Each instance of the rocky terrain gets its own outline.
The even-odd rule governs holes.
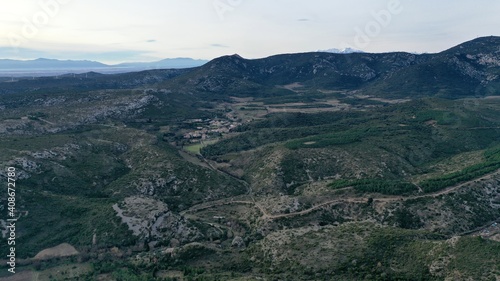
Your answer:
[[[114,75],[89,74],[55,78],[48,77],[0,83],[0,178],[8,182],[7,166],[16,168],[16,193],[18,277],[47,280],[495,280],[500,278],[498,223],[500,216],[500,105],[499,92],[500,38],[485,36],[437,54],[388,53],[384,54],[352,53],[348,54],[314,53],[280,55],[251,61],[236,55],[221,57],[197,68],[182,70],[160,70]],[[2,195],[2,236],[7,237],[6,209],[7,193]],[[204,132],[204,138],[185,138],[192,132]],[[8,251],[7,243],[0,244],[1,253]]]

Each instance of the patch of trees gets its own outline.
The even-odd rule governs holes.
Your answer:
[[[414,214],[406,208],[402,207],[404,208],[399,209],[394,212],[395,219],[398,226],[405,229],[417,229],[423,226],[422,222],[418,216]]]
[[[346,179],[342,179],[332,182],[329,186],[334,189],[337,189],[351,186],[355,188],[355,190],[362,192],[372,192],[390,195],[399,195],[408,194],[416,191],[417,187],[413,184],[408,182],[391,180],[375,179],[358,179],[352,180]]]
[[[500,168],[500,147],[496,147],[488,150],[484,153],[485,161],[481,163],[470,166],[460,171],[445,175],[435,178],[422,181],[419,185],[420,185],[424,192],[433,192],[438,191],[447,187],[451,186],[467,181],[474,179],[494,171]]]

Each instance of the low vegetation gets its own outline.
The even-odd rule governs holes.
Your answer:
[[[0,82],[0,164],[16,168],[16,251],[18,278],[48,280],[445,280],[494,280],[499,278],[500,192],[500,100],[498,96],[498,38],[481,38],[436,55],[418,55],[401,53],[340,55],[324,53],[287,54],[251,61],[237,56],[224,56],[198,68],[186,70],[160,70],[109,76],[92,73],[72,77],[23,79],[18,82]],[[33,259],[41,251],[62,244],[79,252],[73,256]],[[0,254],[9,252],[7,243],[0,243]],[[7,193],[1,193],[0,199],[5,207]],[[0,178],[7,182],[4,171],[0,171]]]

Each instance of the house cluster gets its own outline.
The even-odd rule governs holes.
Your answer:
[[[241,124],[237,122],[219,119],[208,119],[204,120],[200,119],[194,119],[188,121],[192,123],[197,123],[198,125],[195,130],[187,132],[183,135],[184,139],[190,140],[195,143],[198,140],[204,140],[209,139],[214,136],[218,136],[217,137],[232,131]]]

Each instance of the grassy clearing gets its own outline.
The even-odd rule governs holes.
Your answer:
[[[200,154],[201,149],[209,145],[211,145],[216,143],[220,140],[209,140],[207,141],[201,141],[200,143],[192,144],[194,145],[185,146],[184,149],[186,151],[195,154]]]
[[[196,154],[199,154],[201,149],[204,146],[200,143],[192,145],[188,146],[185,146],[184,149],[185,150],[188,152]]]

